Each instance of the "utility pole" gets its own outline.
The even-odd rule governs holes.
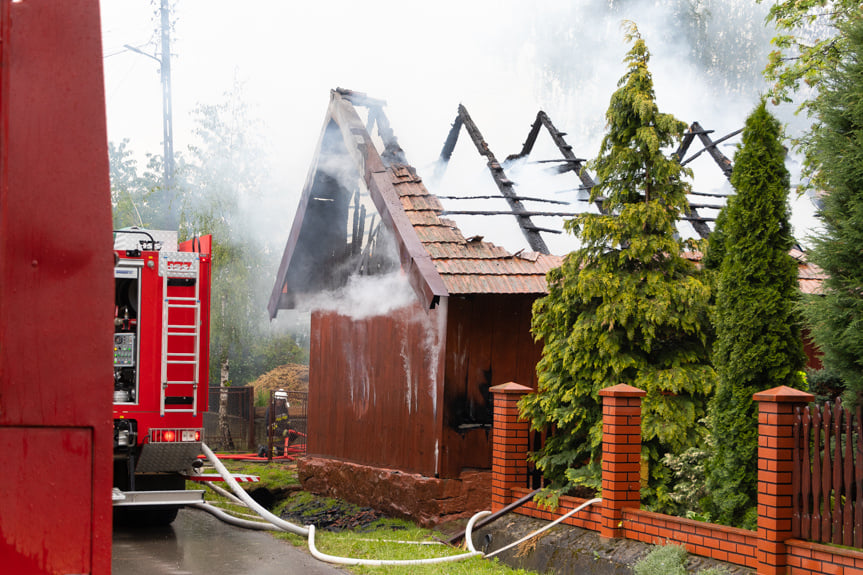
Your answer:
[[[136,47],[126,44],[125,48],[154,60],[159,63],[160,69],[162,92],[163,124],[163,165],[164,169],[163,184],[163,190],[168,206],[175,208],[174,203],[176,196],[174,185],[174,177],[175,169],[173,147],[172,101],[170,52],[170,11],[169,0],[161,0],[160,7],[160,17],[161,57],[154,56]],[[172,215],[171,221],[165,223],[166,229],[175,229],[178,223]],[[168,213],[174,213],[173,209]]]
[[[175,196],[173,181],[174,175],[173,134],[172,113],[170,47],[170,11],[169,0],[161,0],[161,75],[163,110],[163,134],[164,156],[164,185],[167,198],[172,206]]]

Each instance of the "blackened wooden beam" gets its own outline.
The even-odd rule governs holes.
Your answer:
[[[694,140],[696,134],[693,130],[692,126],[690,126],[689,130],[685,133],[680,145],[673,155],[679,163],[685,155]]]
[[[711,139],[709,135],[712,131],[704,130],[698,122],[693,122],[685,138],[689,137],[691,142],[691,138],[697,136],[705,148],[687,160],[682,160],[685,150],[682,155],[678,156],[678,160],[683,165],[696,157],[703,151],[706,150],[718,165],[727,179],[730,179],[732,171],[732,162],[718,149],[717,144],[739,133],[739,131],[730,134],[715,142]],[[697,233],[703,238],[709,237],[710,229],[706,222],[714,220],[709,218],[700,218],[694,206],[687,210],[687,215],[691,216],[690,220]]]
[[[548,131],[553,141],[567,161],[567,167],[575,171],[582,183],[587,188],[591,188],[597,185],[584,168],[584,161],[576,157],[572,150],[572,146],[567,143],[564,138],[564,133],[559,131],[553,124],[548,116],[544,111],[540,111],[537,115],[537,121],[542,123]]]
[[[536,230],[522,203],[513,189],[513,183],[507,178],[503,168],[489,148],[478,128],[471,118],[465,107],[460,104],[458,110],[458,115],[480,154],[487,158],[487,164],[498,189],[507,201],[531,249],[542,254],[549,254],[549,250],[541,236]]]
[[[511,212],[507,211],[483,210],[446,210],[439,213],[440,216],[455,215],[492,216],[511,215]],[[582,214],[577,213],[567,212],[535,211],[528,211],[524,213],[529,216],[558,217],[571,218]],[[711,217],[691,216],[680,216],[679,219],[692,222],[714,221],[716,219]],[[533,229],[549,231],[534,226]]]
[[[456,196],[436,195],[440,199],[464,200],[487,199],[499,199],[500,196],[487,195],[467,196]],[[515,199],[525,201],[532,201],[564,205],[568,205],[571,203],[567,201],[553,200],[539,197],[521,196],[515,196]]]
[[[433,178],[433,182],[440,182],[445,172],[455,147],[463,123],[460,113],[455,119],[448,134],[440,154],[438,162],[435,167]]]
[[[562,234],[563,232],[562,230],[556,229],[543,228],[539,227],[532,228],[536,231],[541,232],[557,234]]]
[[[369,97],[364,93],[341,88],[336,88],[335,92],[355,106],[362,106],[368,109],[368,115],[366,125],[366,130],[370,135],[375,124],[377,124],[378,132],[384,145],[384,150],[381,157],[385,166],[389,167],[394,164],[407,165],[407,160],[402,150],[383,110],[386,101]]]
[[[707,193],[699,191],[691,191],[689,195],[700,196],[710,197],[723,198],[727,198],[732,197],[728,194],[714,193]]]
[[[705,131],[696,121],[690,125],[678,148],[671,156],[682,165],[685,163],[682,160],[694,140],[696,136],[709,138],[708,134],[713,131]],[[684,211],[687,217],[681,218],[691,222],[694,229],[702,239],[707,238],[710,233],[709,227],[703,219],[699,217],[695,207],[694,207],[687,201]]]
[[[368,109],[368,125],[376,123],[378,128],[378,132],[384,145],[384,150],[381,157],[385,166],[389,167],[395,164],[407,165],[408,163],[404,153],[398,142],[394,132],[389,125],[388,119],[381,106],[370,106]],[[372,130],[367,130],[370,134]]]
[[[522,158],[530,154],[538,136],[540,128],[542,127],[542,123],[539,114],[543,113],[540,110],[535,121],[532,125],[527,137],[519,154],[508,156],[506,161],[510,161]]]
[[[715,150],[717,151],[716,146],[728,139],[742,132],[742,129],[738,129],[715,141],[710,142],[709,146],[707,145],[701,150],[700,150],[685,160],[681,162],[682,166],[692,161],[706,151]],[[731,162],[723,155],[719,151],[719,155],[724,161],[716,159],[714,155],[714,160],[718,163],[729,180],[732,169]],[[727,161],[727,173],[725,166]],[[706,140],[710,141],[709,136]]]
[[[450,215],[464,215],[487,216],[509,215],[513,212],[501,210],[444,210],[438,214],[443,216]],[[523,211],[524,216],[544,216],[567,217],[571,218],[579,215],[579,213],[546,211],[532,211]],[[534,229],[537,229],[534,225]]]
[[[732,162],[718,149],[717,145],[720,141],[713,142],[709,136],[701,127],[698,122],[694,122],[692,126],[708,153],[714,160],[723,172],[726,177],[730,180],[732,169]],[[728,139],[732,134],[722,139]]]

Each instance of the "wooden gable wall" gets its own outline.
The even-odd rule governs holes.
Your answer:
[[[439,459],[443,402],[443,359],[445,304],[429,311],[418,303],[383,316],[355,319],[332,312],[315,311],[312,315],[311,328],[308,413],[309,421],[308,454],[349,461],[363,465],[392,468],[432,477],[439,473]]]

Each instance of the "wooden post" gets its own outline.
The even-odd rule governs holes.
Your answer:
[[[795,407],[813,401],[814,395],[785,386],[782,386],[754,394],[753,399],[759,403],[758,448],[758,536],[760,540],[757,553],[758,575],[784,575],[788,573],[785,541],[792,537],[792,518],[793,420]]]
[[[511,491],[513,487],[523,487],[527,485],[527,464],[526,460],[528,451],[529,420],[519,419],[518,402],[525,394],[533,392],[534,389],[512,382],[490,387],[493,398],[492,478],[492,511],[497,511],[509,504],[512,498]]]
[[[248,403],[248,415],[249,419],[248,436],[248,450],[251,452],[257,452],[257,445],[255,439],[255,388],[251,387],[247,387]]]
[[[229,425],[227,419],[228,395],[227,387],[229,379],[229,361],[226,357],[221,364],[220,382],[219,411],[219,427],[222,444],[222,449],[232,451],[235,449]]]
[[[627,508],[640,508],[641,432],[641,401],[647,392],[625,384],[620,384],[600,390],[599,394],[602,398],[603,412],[602,489],[602,503],[600,536],[610,538],[620,537],[622,533],[622,509]]]
[[[267,455],[268,463],[272,462],[274,442],[274,424],[276,419],[275,414],[275,389],[270,389],[269,407],[267,414]]]

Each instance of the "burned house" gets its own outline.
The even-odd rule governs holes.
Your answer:
[[[460,107],[432,179],[440,179],[461,131],[467,132],[478,153],[485,157],[501,208],[463,209],[443,192],[433,195],[403,154],[383,112],[383,102],[347,90],[334,90],[269,302],[271,318],[284,308],[311,310],[307,457],[300,462],[300,476],[307,490],[329,494],[429,524],[467,514],[488,506],[491,459],[491,387],[512,381],[535,388],[541,347],[530,334],[532,303],[546,293],[545,273],[560,264],[561,256],[551,255],[544,238],[561,232],[563,219],[583,210],[602,211],[601,201],[588,201],[593,181],[551,120],[540,111],[520,152],[498,162],[464,107]],[[572,202],[521,195],[507,173],[525,162],[544,128],[561,157],[542,165],[543,170],[574,178]],[[504,217],[515,224],[526,248],[509,251],[476,235],[465,237],[454,217]],[[705,238],[725,198],[705,193],[702,200],[693,199],[684,220],[691,234]],[[696,137],[708,152],[728,176],[731,165],[705,131],[695,123],[676,155],[682,160]]]
[[[318,146],[281,263],[268,311],[274,317],[279,310],[312,305],[311,317],[308,454],[302,473],[307,483],[351,499],[433,522],[437,517],[463,513],[488,503],[487,472],[491,466],[491,408],[488,388],[511,381],[535,386],[540,347],[529,334],[532,302],[545,292],[545,273],[561,261],[556,257],[533,252],[514,255],[479,238],[465,238],[453,222],[441,216],[442,206],[405,159],[376,100],[334,90]],[[383,313],[321,305],[321,293],[342,293],[360,284],[379,291],[372,298],[408,302]],[[376,284],[374,280],[394,274],[399,277]],[[393,481],[380,482],[380,473],[386,473]],[[409,298],[395,292],[400,284]]]

